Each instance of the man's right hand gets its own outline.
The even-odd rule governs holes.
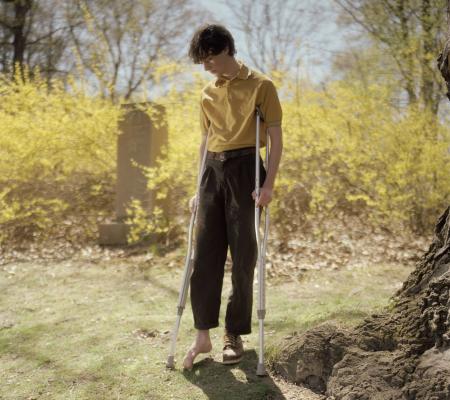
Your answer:
[[[192,214],[196,208],[198,204],[197,195],[195,195],[190,199],[189,204],[189,208],[191,212]]]

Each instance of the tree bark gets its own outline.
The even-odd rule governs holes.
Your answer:
[[[391,299],[392,306],[381,314],[374,314],[352,330],[345,330],[328,323],[285,341],[279,356],[273,364],[274,369],[289,380],[306,385],[317,392],[327,395],[329,399],[356,400],[370,399],[389,400],[405,399],[410,400],[450,399],[450,212],[449,206],[439,219],[435,228],[435,236],[431,245],[401,288]]]

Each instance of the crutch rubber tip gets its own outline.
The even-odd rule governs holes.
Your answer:
[[[171,369],[175,369],[175,367],[174,356],[169,356],[166,364],[166,368]]]
[[[258,363],[257,368],[256,375],[259,376],[267,376],[267,371],[266,373],[265,367],[263,363]]]

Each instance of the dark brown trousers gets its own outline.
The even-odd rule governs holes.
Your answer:
[[[229,246],[232,260],[232,289],[228,299],[225,322],[225,329],[232,334],[249,334],[251,330],[251,322],[253,298],[253,286],[254,272],[257,259],[257,248],[254,224],[254,215],[255,203],[252,197],[252,193],[255,187],[255,154],[248,154],[224,160],[207,158],[201,181],[197,222],[193,272],[191,278],[191,304],[193,312],[195,328],[205,330],[219,326],[219,314],[225,263]],[[265,179],[266,173],[260,158],[260,178],[261,186]]]

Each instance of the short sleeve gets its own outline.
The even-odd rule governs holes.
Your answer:
[[[282,110],[280,102],[278,96],[276,88],[271,80],[264,80],[260,88],[259,103],[260,108],[262,112],[265,123],[267,127],[281,126],[282,118]]]
[[[202,103],[202,101],[200,101],[200,127],[202,135],[207,135],[210,123],[210,122],[204,110]]]

